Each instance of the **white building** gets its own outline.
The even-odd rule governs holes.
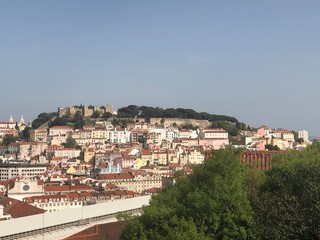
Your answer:
[[[304,142],[308,142],[309,136],[308,131],[304,130],[302,130],[298,132],[298,138],[302,138]]]
[[[172,140],[178,137],[178,129],[167,129],[166,135],[166,139],[168,140]]]
[[[284,131],[282,134],[282,139],[286,141],[294,142],[295,141],[294,136],[294,134],[293,133],[288,131]]]
[[[0,164],[0,180],[5,180],[10,179],[16,177],[34,177],[46,172],[47,168],[46,165],[35,164],[15,163],[7,163],[3,164]]]
[[[149,133],[157,133],[161,134],[162,139],[166,138],[167,133],[167,129],[163,127],[151,127],[153,128],[149,128]]]
[[[66,135],[68,133],[72,132],[72,128],[68,126],[54,126],[49,129],[49,136],[53,136]]]
[[[205,129],[201,130],[200,134],[199,134],[201,138],[214,139],[228,139],[228,134],[224,129],[220,128],[214,128],[212,129]]]
[[[16,123],[17,122],[13,120],[12,116],[11,116],[8,122],[0,122],[0,128],[4,128],[15,129]]]
[[[100,174],[97,178],[98,182],[101,183],[112,183],[114,184],[121,189],[134,191],[135,192],[141,193],[145,190],[152,188],[161,188],[162,186],[162,178],[160,174],[156,174],[148,173],[140,174],[133,176],[132,174],[128,173],[121,173],[119,174]]]
[[[177,137],[180,138],[190,138],[192,133],[192,130],[187,130],[181,129],[183,130],[179,130],[178,135]]]
[[[201,164],[203,163],[205,158],[204,154],[202,154],[199,150],[198,152],[195,148],[195,150],[187,153],[187,155],[188,163],[193,164]]]
[[[80,157],[81,150],[76,149],[72,148],[63,148],[65,149],[60,149],[54,150],[54,157],[57,157],[68,158],[68,159]]]
[[[108,138],[111,143],[118,144],[122,144],[129,143],[131,139],[131,131],[129,131],[125,128],[115,128],[114,130],[110,130],[109,133],[109,138]]]

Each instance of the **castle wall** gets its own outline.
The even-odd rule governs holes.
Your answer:
[[[95,106],[92,108],[90,108],[86,106],[78,107],[74,106],[66,108],[60,107],[58,109],[58,113],[60,117],[64,115],[66,113],[70,113],[68,114],[73,115],[77,112],[80,111],[83,117],[90,117],[95,111],[99,111],[102,115],[103,114],[107,112],[112,113],[113,111],[113,106],[111,105],[105,105],[103,106]]]
[[[153,124],[161,124],[161,120],[163,119],[164,121],[164,125],[171,125],[175,123],[178,126],[188,125],[191,124],[200,128],[205,128],[210,127],[211,123],[207,120],[188,119],[176,118],[150,118],[150,123]]]

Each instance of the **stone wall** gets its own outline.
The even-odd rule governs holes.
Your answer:
[[[150,118],[150,123],[153,124],[161,124],[162,121],[164,121],[163,124],[166,125],[171,125],[175,123],[178,126],[188,125],[192,124],[194,126],[201,128],[206,128],[211,126],[211,123],[207,120],[186,119],[179,118]]]
[[[80,111],[83,117],[90,117],[95,111],[99,111],[102,114],[109,112],[107,113],[112,113],[113,111],[113,106],[109,105],[106,105],[102,106],[95,106],[91,107],[85,106],[75,106],[63,108],[63,107],[58,108],[58,113],[60,117],[66,113],[70,113],[68,114],[73,115],[77,112]]]

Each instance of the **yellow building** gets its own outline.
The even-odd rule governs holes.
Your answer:
[[[91,161],[94,157],[95,153],[94,151],[85,151],[84,154],[84,161],[87,162]]]
[[[73,165],[69,167],[67,171],[67,174],[85,174],[85,168],[81,165]]]
[[[136,158],[136,164],[135,164],[137,169],[141,168],[142,167],[147,165],[147,161],[144,159],[140,158]]]

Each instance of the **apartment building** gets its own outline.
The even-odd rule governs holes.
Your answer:
[[[0,166],[0,180],[5,180],[10,179],[16,177],[33,177],[38,176],[45,172],[46,172],[47,168],[46,165],[41,164],[37,164],[17,163],[1,163]]]
[[[155,187],[160,188],[162,187],[162,178],[160,174],[144,173],[134,175],[131,173],[122,173],[118,174],[102,174],[97,177],[97,180],[102,183],[112,183],[119,187],[121,189],[130,190],[135,192],[142,193],[144,190]]]
[[[68,135],[67,134],[72,132],[74,130],[71,127],[67,126],[54,126],[50,128],[49,129],[49,136]]]
[[[109,138],[108,138],[111,143],[117,144],[121,144],[130,143],[131,137],[131,131],[129,131],[125,128],[116,128],[114,129],[109,131]]]

